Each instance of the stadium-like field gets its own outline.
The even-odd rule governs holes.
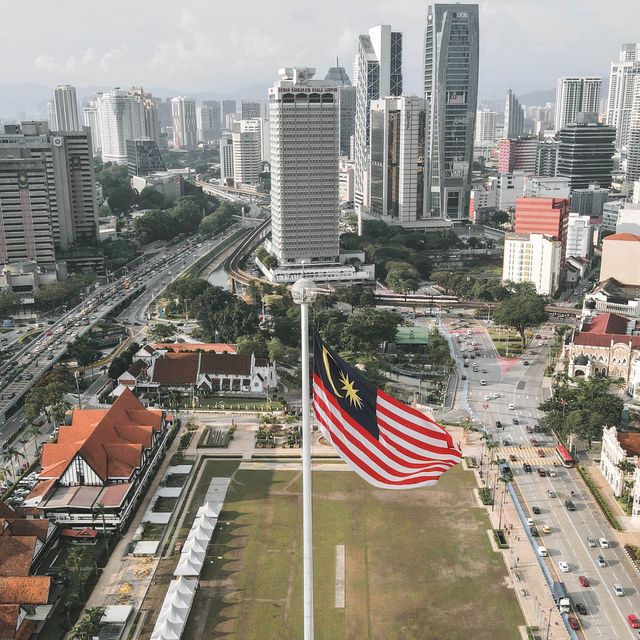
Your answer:
[[[326,465],[314,474],[315,634],[317,640],[351,639],[355,640],[468,639],[513,640],[523,620],[514,595],[505,585],[505,568],[501,557],[492,551],[487,535],[488,520],[473,498],[473,475],[458,468],[446,473],[437,487],[410,491],[385,491],[371,487],[340,465]],[[243,640],[299,640],[302,636],[301,474],[293,470],[254,470],[242,467],[235,471],[225,506],[211,544],[185,635],[185,640],[224,638]],[[336,608],[336,545],[345,545],[345,608]],[[192,509],[199,505],[197,495],[217,473],[215,461],[209,461],[196,489]]]

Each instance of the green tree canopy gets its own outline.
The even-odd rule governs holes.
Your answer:
[[[534,286],[530,283],[510,284],[513,294],[497,306],[492,317],[497,323],[514,328],[520,335],[523,347],[526,343],[526,329],[538,326],[546,321],[548,317],[545,308],[545,298],[537,294]]]
[[[138,204],[141,209],[162,209],[165,204],[165,197],[161,192],[150,186],[143,188],[138,197]]]
[[[111,192],[107,199],[111,211],[117,214],[125,214],[130,212],[133,207],[138,203],[138,196],[136,192],[129,186],[116,186]]]

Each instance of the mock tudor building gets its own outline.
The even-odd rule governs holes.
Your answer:
[[[71,414],[71,424],[59,426],[57,443],[47,443],[43,447],[39,482],[25,500],[25,506],[37,507],[44,515],[67,528],[103,527],[113,530],[122,528],[130,517],[145,487],[153,476],[167,446],[168,426],[171,421],[161,409],[146,409],[129,388],[124,390],[109,409],[74,409]]]
[[[598,374],[607,376],[613,379],[622,379],[625,383],[629,382],[633,362],[640,356],[640,335],[637,330],[636,321],[613,313],[606,313],[598,315],[582,317],[580,329],[575,332],[570,343],[565,345],[563,356],[569,360],[569,376],[573,378]]]

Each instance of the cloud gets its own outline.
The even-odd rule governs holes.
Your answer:
[[[35,58],[34,63],[34,67],[37,69],[49,71],[57,68],[56,59],[52,56],[45,54],[41,54]]]

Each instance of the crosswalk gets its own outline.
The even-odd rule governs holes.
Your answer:
[[[512,465],[527,463],[534,467],[543,467],[552,466],[556,459],[553,447],[540,447],[528,446],[520,448],[518,447],[510,446],[508,447],[501,447],[497,448],[498,458],[503,458],[509,460],[510,455],[516,455],[516,461],[510,461]],[[538,454],[539,450],[543,451],[545,455],[542,457]]]

